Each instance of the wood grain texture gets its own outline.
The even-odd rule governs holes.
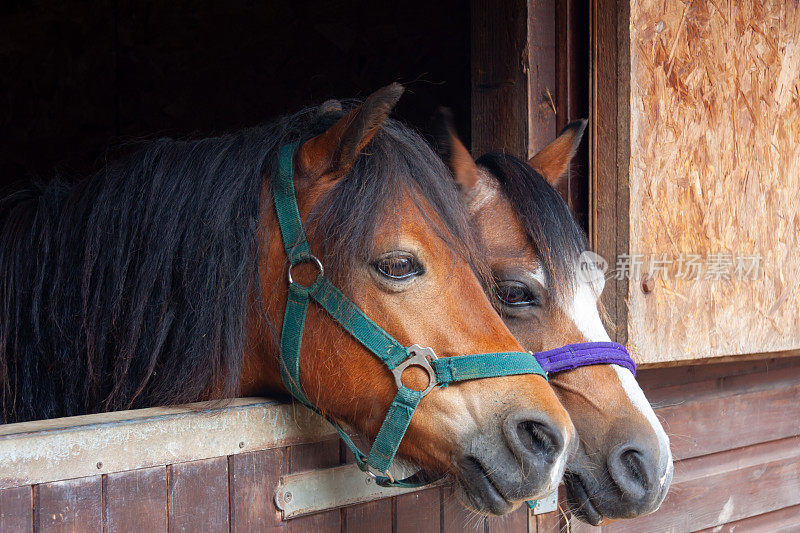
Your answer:
[[[697,533],[734,533],[734,531],[745,531],[748,533],[788,533],[800,530],[800,506],[793,506],[736,521],[712,528],[708,528],[700,531]]]
[[[0,490],[0,531],[11,531],[24,533],[33,531],[33,521],[32,488],[28,486],[9,489]]]
[[[528,507],[523,504],[516,510],[506,515],[499,517],[486,517],[486,533],[527,532],[529,524],[528,515]]]
[[[472,24],[471,57],[472,91],[472,152],[477,156],[496,149],[519,157],[525,157],[528,153],[529,95],[528,80],[529,57],[528,53],[530,0],[511,0],[497,3],[490,0],[470,0],[472,20],[481,22]]]
[[[393,529],[393,507],[391,498],[374,501],[345,508],[344,513],[345,526],[344,530],[348,533],[391,533]]]
[[[477,533],[483,533],[485,529],[485,517],[469,510],[464,507],[459,500],[455,489],[449,485],[442,488],[442,533],[456,533],[460,532]]]
[[[640,280],[630,281],[627,326],[630,348],[640,362],[660,362],[800,348],[800,263],[795,256],[800,244],[800,14],[798,2],[762,1],[743,3],[732,0],[687,3],[679,0],[631,2],[630,73],[630,253],[678,260],[682,255],[701,254],[704,267],[698,279],[679,279],[677,262],[658,278],[653,292],[645,295],[638,287]],[[760,256],[760,274],[751,280],[734,273],[736,256]]]
[[[441,529],[441,487],[421,491],[395,497],[395,533],[438,533]]]
[[[0,477],[0,488],[47,482],[230,455],[256,450],[333,438],[334,430],[325,420],[299,404],[287,404],[262,398],[238,398],[224,401],[202,402],[180,406],[151,408],[0,425]]]
[[[529,6],[530,14],[528,18],[528,60],[529,66],[527,70],[528,82],[528,143],[527,158],[531,157],[537,152],[555,139],[557,132],[557,114],[559,110],[557,73],[556,66],[557,46],[561,44],[556,42],[556,18],[557,2],[553,0],[531,2]]]
[[[118,532],[123,533],[133,531],[167,531],[167,498],[166,467],[162,466],[106,475],[104,481],[106,531],[110,533]]]
[[[102,483],[101,476],[92,477],[42,484],[36,487],[37,494],[35,515],[36,523],[35,527],[36,531],[57,532],[88,532],[101,532],[103,528],[103,518]]]
[[[278,484],[280,476],[288,472],[288,448],[278,448],[269,450],[259,451],[229,457],[229,464],[231,507],[231,528],[234,533],[273,533],[285,531],[286,527],[274,502],[274,491]]]
[[[769,440],[779,439],[800,434],[800,417],[798,412],[800,403],[800,379],[793,386],[781,387],[754,392],[674,405],[670,407],[661,408],[656,411],[671,438],[673,454],[676,459],[688,458],[738,447],[748,446]]]
[[[758,464],[742,468],[735,468],[735,461],[715,466],[723,472],[717,474],[676,481],[667,499],[657,513],[633,520],[616,522],[603,528],[603,532],[628,532],[642,533],[663,531],[667,524],[676,531],[692,531],[713,527],[752,516],[800,504],[800,453],[796,450],[794,455],[781,460]],[[750,450],[741,450],[738,454],[749,454]]]
[[[187,533],[229,531],[228,462],[226,456],[212,459],[173,464],[169,468],[168,474],[169,492],[169,531]]]
[[[529,532],[532,533],[559,533],[562,529],[562,514],[558,511],[554,511],[554,512],[537,515],[531,515],[530,519]]]
[[[800,357],[774,360],[738,362],[681,368],[663,368],[643,371],[640,377],[649,398],[658,397],[656,413],[662,420],[671,440],[673,453],[676,459],[674,480],[666,501],[656,513],[631,520],[620,520],[598,529],[571,519],[571,529],[574,533],[603,532],[692,531],[705,528],[721,528],[716,531],[732,531],[737,523],[736,531],[792,531],[799,517],[795,513],[800,500],[800,458]],[[551,528],[546,533],[556,533],[559,529]]]
[[[627,39],[619,23],[626,13],[627,3],[615,0],[594,0],[592,4],[591,117],[589,128],[590,160],[589,239],[594,251],[608,260],[613,269],[615,256],[628,252],[627,193],[628,170],[627,163],[620,167],[620,159],[627,151],[628,120],[626,115],[627,105],[621,105],[628,90],[628,76],[619,76],[619,68],[626,63]],[[626,344],[626,309],[627,285],[611,277],[607,281],[601,300],[606,311],[611,339]]]
[[[320,442],[294,446],[289,449],[290,457],[290,472],[296,472],[337,466],[340,461],[340,444],[338,439]],[[313,531],[322,533],[327,532],[333,533],[341,530],[341,517],[342,511],[338,509],[328,511],[290,520],[286,523],[289,531],[299,533],[307,531]]]
[[[555,131],[559,132],[572,120],[590,117],[590,92],[591,64],[589,51],[592,33],[586,30],[590,27],[591,14],[590,3],[576,0],[562,0],[555,3],[556,16],[555,29],[555,69],[557,89],[555,99],[556,114],[555,119],[556,124]],[[573,215],[583,229],[588,231],[589,205],[589,141],[590,133],[587,132],[573,159],[567,172],[556,187],[566,201]],[[543,145],[534,145],[533,152]]]
[[[794,357],[770,358],[758,360],[738,361],[730,361],[722,363],[683,365],[659,368],[645,368],[637,372],[636,378],[640,385],[651,395],[657,393],[662,389],[675,386],[690,386],[695,383],[708,380],[727,381],[734,377],[747,375],[754,376],[762,375],[768,377],[774,372],[787,368],[800,368],[800,358]]]

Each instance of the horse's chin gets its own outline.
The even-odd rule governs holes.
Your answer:
[[[617,519],[628,519],[654,512],[660,505],[665,497],[669,483],[665,484],[658,493],[644,501],[631,503],[626,495],[620,492],[619,488],[612,486],[608,474],[572,470],[565,472],[564,481],[566,488],[568,505],[572,514],[581,520],[595,526]]]
[[[581,520],[594,526],[598,526],[602,524],[604,520],[603,516],[597,509],[579,475],[570,472],[566,472],[564,478],[567,495],[567,504],[572,514]]]
[[[459,497],[467,508],[484,515],[505,515],[517,507],[515,503],[506,498],[494,484],[479,462],[474,460],[461,465],[459,480]]]

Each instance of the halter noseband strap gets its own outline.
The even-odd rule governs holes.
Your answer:
[[[293,175],[293,157],[299,143],[283,145],[279,150],[279,171],[273,179],[272,193],[281,233],[289,264],[288,277],[288,295],[281,337],[280,371],[284,385],[293,397],[315,411],[320,412],[302,389],[300,373],[300,350],[307,309],[312,299],[348,332],[387,366],[394,376],[398,390],[368,455],[361,452],[347,433],[334,421],[329,419],[355,457],[358,466],[376,479],[377,483],[383,486],[414,487],[429,484],[428,480],[394,480],[388,471],[415,410],[424,396],[436,387],[471,379],[524,374],[538,374],[546,379],[546,373],[532,354],[520,352],[488,353],[438,358],[432,349],[413,345],[406,348],[371,320],[325,277],[323,265],[310,251],[296,200]],[[429,386],[418,392],[403,385],[401,378],[403,370],[412,365],[420,367],[428,373]],[[310,285],[304,286],[294,281],[291,274],[292,267],[302,263],[313,263],[318,269],[317,277]]]
[[[558,348],[533,354],[544,369],[548,374],[570,370],[584,366],[608,364],[614,364],[628,368],[635,376],[636,366],[627,349],[620,344],[613,342],[586,342],[584,343],[571,344]]]

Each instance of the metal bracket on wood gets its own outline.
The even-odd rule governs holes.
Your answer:
[[[377,485],[372,478],[359,469],[354,463],[336,467],[289,474],[281,477],[275,495],[275,504],[281,511],[284,520],[328,510],[418,491],[429,487],[401,489],[395,487],[387,488]],[[555,491],[537,502],[532,514],[542,514],[557,510],[557,492]],[[444,481],[434,485],[443,485]]]
[[[289,474],[281,477],[275,496],[275,504],[282,512],[284,520],[304,515],[422,490],[428,487],[401,489],[394,487],[388,488],[377,485],[372,478],[359,469],[355,463],[336,467]]]
[[[537,500],[535,505],[532,510],[534,515],[538,515],[556,511],[558,507],[558,492],[557,489]]]

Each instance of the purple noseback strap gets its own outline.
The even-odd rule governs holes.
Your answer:
[[[614,364],[628,368],[635,376],[636,370],[636,365],[626,348],[620,344],[612,342],[587,342],[583,343],[571,344],[558,348],[533,354],[539,363],[548,374],[558,372],[570,370],[583,366],[607,364]]]

